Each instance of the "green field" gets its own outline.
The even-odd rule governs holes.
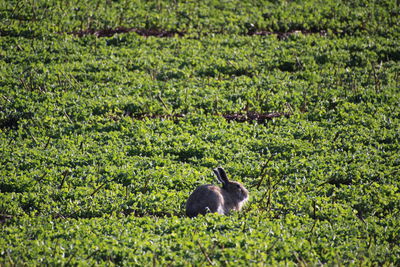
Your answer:
[[[347,265],[360,266],[400,266],[400,1],[317,1],[227,1],[128,1],[0,0],[0,266],[46,265],[205,266]],[[201,184],[218,183],[211,170],[222,165],[230,178],[244,184],[250,193],[250,199],[242,211],[225,216],[210,214],[191,219],[185,216],[185,202],[192,191]]]

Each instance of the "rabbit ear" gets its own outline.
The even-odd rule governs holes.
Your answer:
[[[217,177],[218,181],[223,184],[224,184],[224,183],[223,179],[222,179],[218,168],[214,168],[216,169],[213,169],[213,171]]]
[[[228,183],[229,182],[229,178],[228,180],[227,175],[225,171],[222,167],[218,167],[218,168],[221,178],[222,179],[226,182]]]
[[[229,178],[228,180],[227,175],[225,171],[222,167],[218,167],[217,170],[219,174],[219,179],[221,183],[225,185],[225,184],[229,183]]]
[[[215,168],[213,171],[217,177],[218,181],[223,185],[225,184],[225,182],[223,178],[222,178],[218,168]]]

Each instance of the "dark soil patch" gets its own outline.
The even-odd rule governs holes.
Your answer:
[[[0,214],[0,224],[6,223],[7,221],[12,219],[13,217],[13,216],[5,214]]]
[[[260,36],[277,35],[278,39],[280,40],[288,38],[291,35],[298,34],[300,33],[304,35],[318,34],[322,36],[326,36],[327,35],[327,31],[325,30],[314,30],[316,31],[310,30],[292,30],[285,32],[274,32],[263,30],[253,30],[255,31],[250,31],[246,34],[250,36],[257,35],[255,36]]]
[[[94,29],[89,29],[77,31],[68,32],[68,34],[71,34],[76,36],[81,37],[88,35],[94,35],[98,37],[110,37],[116,34],[134,32],[138,34],[139,35],[147,37],[151,36],[160,37],[174,37],[175,35],[182,36],[184,35],[184,33],[176,31],[170,31],[159,29],[142,29],[134,28],[118,27],[114,29],[102,29],[98,30]]]
[[[137,120],[154,119],[163,119],[176,120],[185,117],[185,114],[149,114],[145,113],[135,114],[131,112],[127,111],[124,114],[124,116],[127,116]]]
[[[263,123],[268,120],[271,120],[275,118],[284,117],[290,117],[290,113],[279,112],[265,113],[252,112],[248,112],[245,114],[240,114],[236,113],[230,114],[226,114],[222,115],[226,120],[230,121],[243,122],[256,121],[259,123]]]
[[[10,117],[0,120],[0,129],[18,129],[18,124],[19,118],[17,117],[11,117],[10,115]]]
[[[291,114],[290,113],[280,112],[265,113],[253,112],[248,112],[244,114],[239,113],[223,114],[217,114],[223,117],[228,121],[245,122],[256,121],[259,123],[263,123],[267,121],[267,120],[271,120],[275,118],[284,117],[288,118]],[[134,114],[129,112],[125,112],[124,116],[128,116],[133,118],[137,120],[152,119],[163,119],[176,120],[185,117],[185,114],[148,114],[144,113],[140,114]]]
[[[172,37],[176,36],[183,37],[185,34],[185,32],[172,30],[172,31],[160,29],[142,29],[138,28],[116,27],[118,28],[100,29],[87,29],[75,31],[68,32],[68,33],[76,36],[81,37],[88,35],[94,35],[98,37],[110,37],[116,34],[134,32],[141,36],[147,37],[151,36],[158,37]],[[291,35],[301,33],[305,35],[314,34],[319,34],[324,37],[328,32],[324,30],[290,30],[286,32],[270,31],[256,29],[252,29],[243,35],[254,36],[252,35],[258,36],[277,35],[279,39],[284,39]]]

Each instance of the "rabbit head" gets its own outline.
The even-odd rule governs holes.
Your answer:
[[[249,194],[247,190],[241,183],[234,181],[230,181],[227,177],[225,170],[221,167],[219,167],[213,170],[213,171],[216,175],[218,179],[222,184],[222,190],[221,190],[224,195],[226,204],[231,204],[235,210],[240,210],[243,204],[247,201]]]

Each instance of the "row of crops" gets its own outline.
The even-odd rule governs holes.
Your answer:
[[[400,48],[399,44],[400,10],[397,1],[93,1],[33,1],[0,1],[0,242],[0,265],[235,265],[375,265],[396,266],[400,264],[400,193],[399,189],[400,127]],[[232,179],[242,182],[250,192],[250,199],[242,211],[223,216],[212,214],[191,219],[185,216],[184,206],[189,195],[199,184],[218,184],[211,170],[222,165]]]

